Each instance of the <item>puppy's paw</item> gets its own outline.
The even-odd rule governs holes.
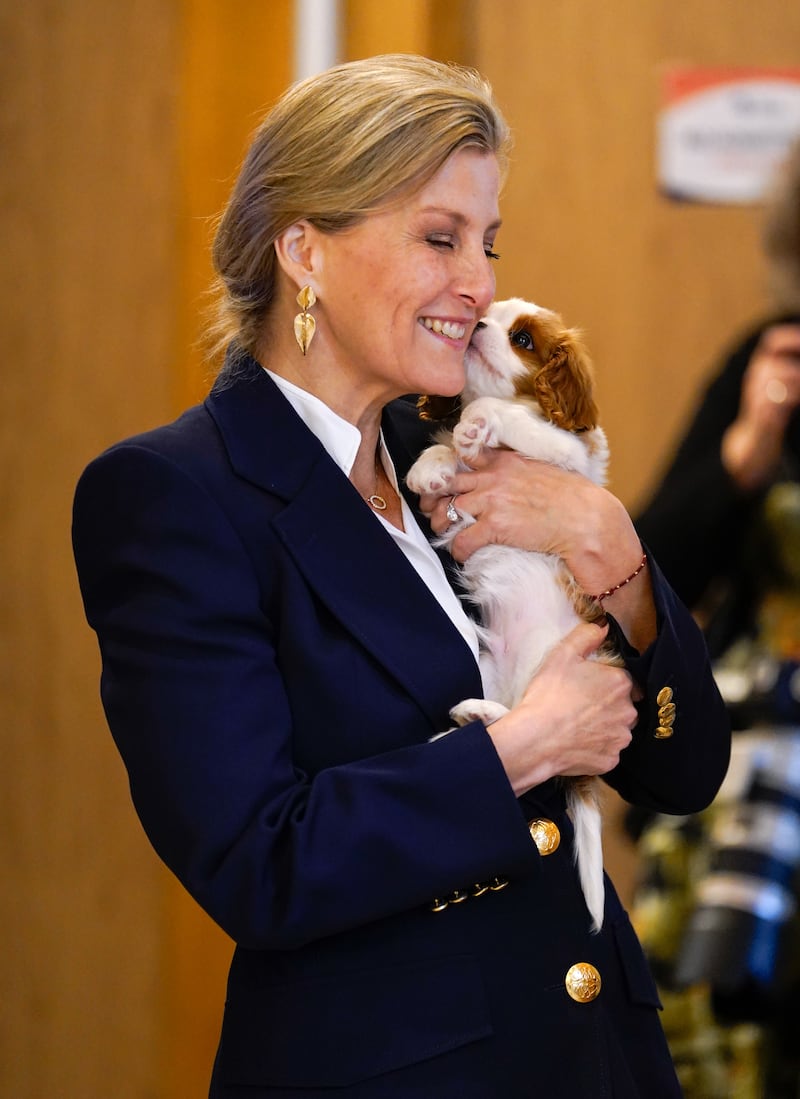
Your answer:
[[[476,720],[480,721],[487,726],[508,712],[508,708],[498,702],[486,699],[473,698],[462,701],[450,710],[450,716],[460,727]]]
[[[407,475],[406,482],[410,490],[418,494],[448,495],[449,486],[456,473],[457,467],[457,457],[452,449],[442,444],[437,444],[426,449],[412,466]]]
[[[495,425],[491,416],[486,414],[483,410],[476,409],[468,413],[455,427],[453,433],[453,442],[459,457],[467,463],[479,454],[484,447],[494,447],[498,445],[498,439]]]

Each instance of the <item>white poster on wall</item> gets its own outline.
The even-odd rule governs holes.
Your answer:
[[[661,191],[677,201],[737,204],[760,203],[778,166],[793,141],[800,137],[800,68],[720,68],[675,66],[664,71],[662,83],[662,104],[658,119],[658,180]]]

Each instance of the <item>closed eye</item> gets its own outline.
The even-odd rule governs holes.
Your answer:
[[[426,238],[428,244],[438,248],[451,250],[455,248],[455,243],[451,237],[446,237],[433,235]],[[484,253],[487,258],[493,261],[497,261],[501,258],[499,254],[492,250],[491,245],[484,245]]]
[[[534,349],[533,339],[528,331],[524,329],[512,330],[509,333],[509,340],[512,345],[521,349],[530,351]]]

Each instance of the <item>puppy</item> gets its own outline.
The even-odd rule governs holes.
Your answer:
[[[566,328],[557,314],[521,299],[494,302],[477,326],[465,356],[466,384],[457,407],[451,398],[423,397],[419,403],[422,416],[453,425],[439,434],[440,442],[424,451],[408,473],[407,483],[414,492],[447,495],[452,478],[486,447],[504,447],[581,474],[599,484],[604,484],[609,455],[605,434],[598,425],[591,362],[576,330]],[[481,670],[487,698],[463,700],[450,714],[459,726],[476,719],[491,723],[519,701],[550,649],[582,620],[595,621],[603,615],[601,605],[582,592],[560,557],[491,544],[473,553],[462,568],[467,595],[480,611]],[[598,779],[564,777],[568,805],[575,829],[575,855],[581,884],[595,932],[603,925],[604,893]],[[445,546],[473,518],[461,512],[458,519],[441,538]],[[622,659],[607,651],[598,658],[619,665]]]

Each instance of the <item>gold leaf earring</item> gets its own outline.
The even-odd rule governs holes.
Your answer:
[[[297,303],[303,311],[294,317],[294,335],[304,357],[314,336],[316,327],[315,319],[308,311],[316,302],[316,296],[311,286],[307,285],[301,289],[296,298]]]

